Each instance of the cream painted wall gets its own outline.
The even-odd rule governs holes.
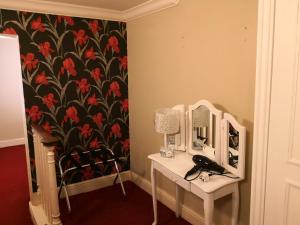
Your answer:
[[[25,113],[23,109],[21,104],[24,104],[23,97],[22,90],[22,78],[20,64],[19,48],[18,39],[9,37],[2,35],[0,38],[0,72],[1,76],[0,97],[0,147],[11,145],[24,143],[24,136],[22,112]]]
[[[158,152],[159,146],[163,144],[163,137],[159,134],[155,133],[153,121],[154,112],[157,108],[171,106],[178,104],[192,104],[201,99],[206,99],[215,104],[218,108],[235,116],[247,129],[246,179],[241,184],[240,225],[249,225],[252,145],[253,129],[255,69],[257,0],[229,0],[225,1],[217,0],[181,0],[178,6],[128,23],[129,87],[130,115],[131,157],[131,170],[150,180],[150,163],[146,155]],[[231,207],[231,198],[226,196],[223,200],[217,200],[214,221],[218,225],[230,225]],[[184,193],[184,203],[203,215],[203,203],[192,194]],[[174,185],[165,178],[159,176],[159,185],[173,194],[175,189]]]

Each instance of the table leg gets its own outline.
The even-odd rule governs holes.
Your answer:
[[[205,197],[204,202],[204,211],[205,221],[205,225],[212,225],[213,219],[214,203],[213,195],[209,194]]]
[[[153,221],[152,225],[157,225],[158,220],[157,211],[157,201],[156,184],[156,175],[155,170],[153,164],[153,160],[151,163],[151,176],[152,192],[153,208],[154,217],[154,221]]]
[[[238,182],[236,182],[234,188],[234,192],[232,194],[232,225],[237,225],[238,223],[238,218],[239,202],[239,193]]]
[[[179,218],[180,216],[180,193],[181,189],[179,185],[176,184],[176,217]]]

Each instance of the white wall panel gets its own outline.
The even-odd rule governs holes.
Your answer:
[[[10,140],[19,140],[24,138],[23,123],[22,117],[22,113],[26,113],[22,109],[22,104],[25,104],[22,100],[21,86],[22,84],[21,80],[22,78],[20,64],[20,60],[18,40],[17,38],[12,38],[0,35],[0,143],[9,143],[10,146]]]

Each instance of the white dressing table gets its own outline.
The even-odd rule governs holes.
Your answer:
[[[204,182],[199,179],[192,181],[186,181],[184,177],[187,171],[191,169],[194,165],[192,159],[192,155],[185,152],[176,152],[176,153],[174,158],[167,158],[161,157],[159,153],[154,154],[147,156],[151,161],[151,174],[152,192],[154,216],[154,221],[152,225],[158,225],[157,208],[156,185],[156,171],[158,171],[176,184],[176,216],[179,217],[180,216],[179,212],[180,204],[179,199],[179,195],[180,187],[190,192],[203,199],[204,203],[204,209],[205,225],[212,225],[214,206],[214,201],[222,197],[227,195],[232,194],[232,225],[237,225],[238,218],[239,200],[239,195],[238,182],[242,179],[234,179],[222,176],[212,176],[208,182]]]
[[[158,221],[157,214],[156,175],[157,170],[176,184],[176,216],[179,217],[180,208],[179,193],[181,188],[196,195],[204,201],[204,215],[205,225],[212,225],[214,206],[214,201],[227,195],[232,194],[232,221],[231,225],[238,225],[239,195],[239,181],[243,180],[245,176],[245,147],[246,129],[236,121],[234,117],[228,113],[224,113],[216,108],[208,100],[201,100],[193,105],[189,105],[187,112],[184,105],[178,105],[172,108],[172,110],[177,110],[180,118],[180,129],[178,133],[165,136],[165,146],[172,145],[177,150],[174,158],[167,158],[163,157],[158,153],[147,156],[151,161],[151,174],[154,220],[153,225],[157,225]],[[226,169],[230,174],[225,174],[238,179],[217,175],[210,176],[209,181],[205,182],[199,179],[188,181],[184,179],[186,173],[195,165],[191,157],[196,154],[205,155]],[[201,168],[205,165],[197,161]]]

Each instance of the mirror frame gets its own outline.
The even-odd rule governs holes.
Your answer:
[[[224,116],[222,120],[222,163],[221,165],[227,170],[233,174],[243,179],[245,178],[245,156],[246,128],[237,122],[237,121],[231,114],[225,113],[224,112]],[[237,168],[234,167],[229,164],[229,156],[228,158],[229,152],[229,122],[235,130],[239,132],[239,148],[238,153],[239,151]]]
[[[193,155],[197,154],[201,154],[206,156],[217,162],[219,165],[221,162],[221,151],[220,147],[221,143],[220,139],[220,127],[222,115],[222,111],[221,111],[216,108],[215,108],[213,104],[206,100],[201,100],[199,101],[193,105],[189,105],[188,116],[189,120],[188,121],[188,129],[189,133],[188,142],[188,152]],[[214,148],[207,146],[204,148],[208,148],[215,151],[215,155],[208,154],[205,150],[194,150],[192,146],[193,127],[192,126],[192,112],[200,106],[204,106],[208,108],[210,111],[210,115],[214,114],[215,116],[215,129],[216,127],[215,134],[215,146]],[[212,120],[212,116],[210,116],[211,120]],[[213,122],[211,121],[210,121],[211,124]]]

